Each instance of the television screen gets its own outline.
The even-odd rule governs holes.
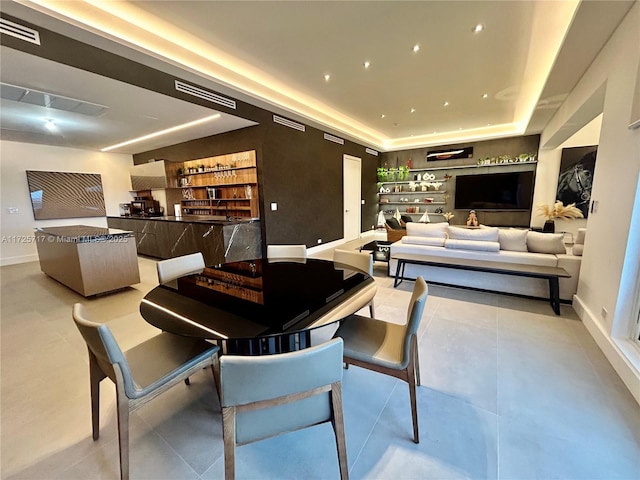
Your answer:
[[[70,218],[93,217],[100,217],[106,215],[101,178],[101,174],[92,174],[68,172],[26,171],[34,217],[36,220]]]
[[[531,210],[532,203],[534,180],[534,172],[530,171],[520,172],[496,173],[472,175],[460,175],[456,177],[455,198],[455,209],[500,210]]]

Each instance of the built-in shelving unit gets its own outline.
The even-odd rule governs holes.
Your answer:
[[[260,218],[259,210],[256,156],[255,150],[236,153],[187,161],[183,165],[183,173],[179,175],[183,198],[181,202],[183,214],[202,215],[224,215],[234,217]]]

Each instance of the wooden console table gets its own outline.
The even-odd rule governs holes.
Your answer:
[[[86,297],[123,288],[140,282],[134,232],[98,227],[76,225],[69,226],[40,228],[36,230],[35,235],[41,270],[49,276]]]
[[[500,262],[495,262],[438,257],[432,256],[397,254],[392,256],[397,262],[394,284],[394,289],[405,279],[404,274],[405,264],[411,264],[440,267],[500,274],[546,279],[549,283],[549,301],[555,313],[560,315],[559,278],[570,278],[571,276],[564,268]]]

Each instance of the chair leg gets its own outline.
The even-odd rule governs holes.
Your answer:
[[[375,312],[373,300],[372,300],[369,305],[370,313],[371,318],[375,318]]]
[[[119,440],[119,451],[121,480],[129,480],[129,403],[124,393],[116,386],[117,404],[118,436]]]
[[[331,396],[332,410],[332,423],[336,440],[337,451],[339,466],[341,480],[348,480],[349,476],[347,454],[343,416],[342,397],[341,382],[336,382],[332,384],[330,396]]]
[[[419,352],[417,346],[417,339],[414,335],[414,340],[416,344],[415,348],[413,349],[414,351],[414,358],[415,372],[416,382],[417,386],[421,386],[420,366],[419,361]]]
[[[414,335],[411,342],[411,352],[410,361],[406,371],[407,380],[409,385],[409,389],[411,406],[414,438],[414,443],[419,443],[418,413],[417,408],[416,381],[416,368],[415,359],[417,352],[417,343]]]
[[[235,423],[236,417],[236,412],[235,407],[222,407],[222,414],[223,437],[224,451],[224,462],[225,480],[235,480],[235,463],[236,427]]]
[[[98,440],[99,436],[99,422],[100,386],[100,381],[106,377],[98,365],[95,356],[90,352],[89,356],[90,370],[90,387],[91,405],[92,427],[92,436],[93,440]]]

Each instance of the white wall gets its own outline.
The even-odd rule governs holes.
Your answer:
[[[630,321],[628,304],[634,297],[637,282],[626,279],[637,279],[640,272],[636,249],[639,240],[636,230],[630,230],[634,214],[640,215],[639,211],[633,212],[640,171],[640,129],[632,130],[627,128],[630,120],[633,95],[638,81],[638,65],[640,61],[640,3],[636,2],[626,17],[542,133],[541,140],[542,147],[564,139],[564,133],[575,120],[578,112],[595,98],[601,98],[597,92],[605,90],[601,101],[603,116],[591,199],[599,202],[598,211],[590,214],[589,224],[577,294],[574,299],[574,307],[598,344],[636,398],[640,403],[640,351],[629,348],[628,334],[619,334],[627,331]],[[601,314],[603,307],[609,312],[606,318]]]
[[[0,141],[0,232],[3,240],[0,246],[0,265],[5,265],[38,260],[36,246],[23,238],[33,238],[33,228],[38,227],[65,225],[77,225],[106,226],[106,217],[97,217],[48,220],[34,220],[25,170],[63,171],[101,174],[107,215],[119,216],[119,203],[130,202],[131,183],[129,169],[133,164],[132,155],[104,153],[77,149],[14,142]],[[18,208],[19,214],[8,214],[9,207]]]

